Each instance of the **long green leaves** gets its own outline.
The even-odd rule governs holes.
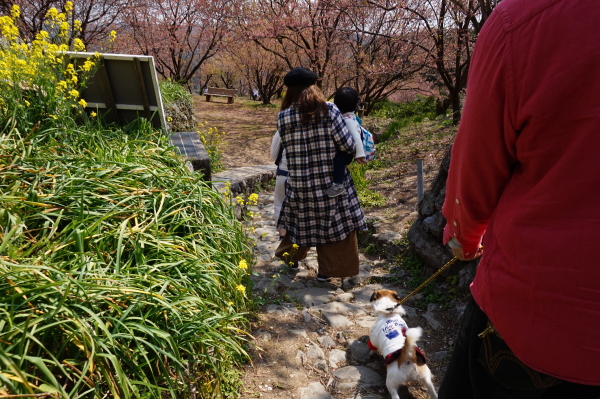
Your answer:
[[[20,132],[16,123],[7,123],[0,133],[0,383],[9,394],[52,393],[58,397],[79,398],[97,397],[140,398],[187,397],[194,388],[207,398],[218,390],[223,369],[245,357],[243,328],[247,322],[244,315],[249,305],[240,287],[249,277],[237,264],[250,253],[245,236],[230,207],[219,194],[193,175],[169,148],[166,139],[146,124],[131,126],[129,132],[104,129],[48,129]]]

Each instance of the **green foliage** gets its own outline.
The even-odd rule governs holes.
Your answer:
[[[424,282],[424,278],[422,277],[423,267],[423,262],[421,258],[415,255],[408,253],[401,258],[401,265],[403,269],[409,273],[410,280],[408,281],[407,285],[409,289],[414,289]]]
[[[230,399],[236,399],[241,397],[243,390],[243,384],[241,379],[244,374],[240,369],[236,368],[233,362],[229,362],[229,364],[224,367],[224,373],[221,379],[222,379],[223,383],[219,392],[222,397]]]
[[[430,117],[435,115],[436,107],[436,102],[435,97],[431,96],[427,97],[423,96],[418,96],[416,100],[403,103],[395,103],[385,99],[375,104],[373,108],[373,116],[383,118],[399,119],[415,117],[416,116],[425,116]]]
[[[382,195],[369,189],[368,186],[369,182],[366,176],[369,164],[361,164],[354,162],[347,166],[349,170],[356,188],[361,206],[367,208],[372,207],[385,206],[386,200]]]
[[[211,161],[211,167],[212,173],[217,173],[226,169],[222,159],[222,150],[224,143],[223,137],[226,133],[218,130],[215,126],[207,129],[208,130],[203,130],[204,126],[203,124],[198,124],[197,132],[208,154]]]
[[[4,389],[13,394],[52,392],[63,398],[119,397],[124,398],[155,398],[187,396],[194,385],[204,398],[227,390],[230,365],[248,357],[244,349],[246,314],[252,305],[244,293],[249,283],[246,260],[252,255],[241,225],[236,221],[231,204],[185,167],[169,146],[167,138],[142,120],[132,124],[125,131],[104,129],[99,126],[22,129],[19,120],[12,119],[0,127],[0,171],[0,278],[0,379]]]
[[[193,102],[191,93],[182,85],[178,83],[174,82],[170,80],[163,80],[159,82],[159,86],[162,100],[164,106],[177,102],[178,103],[183,103],[188,105],[191,107]]]
[[[416,100],[410,102],[400,103],[395,103],[386,99],[375,104],[372,115],[376,117],[394,119],[387,127],[385,131],[379,138],[380,142],[384,142],[391,137],[398,131],[413,123],[421,123],[425,118],[434,119],[436,107],[435,97],[431,96],[430,97],[418,96]]]

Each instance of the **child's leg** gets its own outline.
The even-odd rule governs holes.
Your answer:
[[[337,150],[333,161],[334,163],[333,178],[333,182],[337,184],[343,184],[345,178],[346,172],[346,166],[353,160],[353,155],[344,152],[339,150]]]

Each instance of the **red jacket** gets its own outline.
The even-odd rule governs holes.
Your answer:
[[[453,149],[443,212],[447,220],[444,242],[456,235],[466,254],[474,254],[485,232],[484,253],[471,288],[474,298],[517,356],[532,368],[569,381],[600,386],[600,257],[597,251],[600,247],[600,0],[504,0],[497,6],[479,36],[472,61],[463,116]]]

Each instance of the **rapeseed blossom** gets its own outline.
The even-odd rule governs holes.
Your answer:
[[[10,9],[9,15],[0,16],[0,90],[0,118],[12,114],[15,109],[8,109],[5,104],[16,104],[16,108],[26,119],[37,120],[50,118],[59,120],[72,115],[72,108],[78,106],[86,108],[87,104],[80,96],[81,88],[94,70],[99,58],[98,56],[87,59],[80,65],[72,63],[65,63],[64,51],[85,51],[85,44],[78,36],[81,29],[81,21],[75,20],[72,27],[69,22],[72,18],[74,6],[70,0],[64,4],[64,13],[52,6],[47,12],[40,30],[30,42],[22,39],[17,24],[22,15],[19,6],[15,5]]]

